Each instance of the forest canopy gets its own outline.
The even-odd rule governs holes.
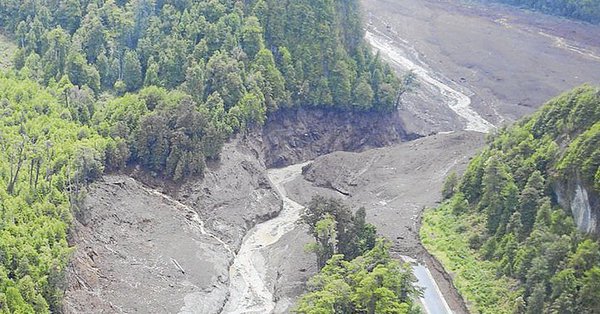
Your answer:
[[[199,103],[206,103],[210,97],[221,97],[227,112],[242,110],[245,102],[258,101],[262,115],[281,107],[304,106],[318,106],[349,110],[390,110],[395,107],[400,84],[388,66],[372,55],[362,38],[363,33],[359,15],[358,0],[346,1],[337,0],[319,1],[309,0],[287,1],[263,0],[242,2],[229,0],[193,1],[162,1],[152,0],[118,1],[60,0],[50,2],[41,0],[19,1],[1,0],[0,5],[0,20],[5,29],[13,34],[18,47],[13,66],[25,76],[45,84],[59,81],[65,75],[77,87],[87,86],[95,92],[110,91],[117,94],[136,91],[145,86],[156,86],[187,91]]]
[[[72,250],[66,239],[71,220],[78,215],[86,184],[97,179],[106,171],[121,171],[132,165],[140,165],[151,175],[178,182],[190,177],[201,177],[208,162],[219,159],[223,145],[233,134],[262,126],[268,114],[281,108],[312,107],[339,110],[388,112],[394,110],[402,87],[392,70],[370,51],[364,42],[357,0],[240,1],[224,0],[191,1],[135,0],[30,0],[24,1],[0,0],[0,30],[13,40],[16,47],[11,69],[0,75],[0,282],[0,313],[37,313],[60,312],[65,282],[64,271]]]
[[[594,228],[588,228],[580,222],[579,230],[573,218],[569,202],[558,198],[557,194],[576,186],[585,189],[590,200],[598,199],[600,190],[600,89],[589,86],[583,86],[550,101],[534,115],[500,131],[490,139],[489,147],[472,160],[461,180],[451,175],[444,188],[444,196],[448,199],[440,208],[428,211],[424,217],[421,235],[424,245],[439,258],[448,269],[456,274],[455,283],[460,291],[473,306],[472,310],[484,313],[599,313],[600,248]]]
[[[557,0],[553,1],[541,0],[495,0],[495,1],[517,6],[533,9],[544,13],[567,17],[581,20],[597,24],[600,23],[600,0]]]
[[[319,272],[308,281],[308,292],[301,296],[293,312],[306,314],[329,313],[359,313],[374,314],[378,313],[417,314],[421,312],[415,300],[422,295],[420,289],[415,287],[415,279],[410,264],[406,263],[401,264],[390,255],[390,242],[376,236],[376,228],[365,221],[367,211],[362,207],[355,211],[338,199],[314,196],[301,214],[300,223],[307,227],[308,231],[315,241],[307,246],[308,250],[316,254]]]

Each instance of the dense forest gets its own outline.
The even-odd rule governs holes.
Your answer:
[[[233,134],[261,126],[269,113],[282,108],[306,106],[333,110],[392,111],[402,87],[390,68],[373,55],[363,41],[357,1],[275,1],[269,0],[247,1],[217,0],[204,1],[120,0],[95,1],[85,0],[0,0],[0,25],[17,46],[11,68],[0,74],[0,238],[0,312],[35,313],[60,312],[65,282],[64,271],[72,249],[67,242],[67,231],[74,216],[78,215],[86,184],[98,178],[106,171],[120,171],[131,165],[140,165],[151,175],[178,182],[192,176],[201,177],[207,161],[219,159],[223,144]]]
[[[593,23],[600,23],[600,0],[557,0],[553,1],[545,0],[493,0],[495,1],[517,6],[523,7],[539,11],[545,13],[577,19]]]
[[[34,82],[18,80],[4,75],[0,75],[0,193],[1,222],[0,235],[0,310],[4,313],[46,313],[50,310],[58,312],[64,281],[63,272],[66,260],[71,252],[66,240],[68,225],[72,218],[70,203],[77,202],[77,187],[86,180],[93,180],[103,172],[101,160],[109,140],[99,135],[94,129],[70,117],[74,113],[56,99],[64,94],[64,88],[45,89]]]
[[[96,93],[111,91],[117,94],[136,91],[145,85],[181,89],[192,95],[197,103],[206,102],[210,97],[222,99],[226,112],[248,111],[244,103],[259,101],[261,114],[281,107],[300,106],[317,106],[364,110],[391,110],[395,105],[400,83],[389,68],[372,55],[362,39],[363,33],[359,16],[358,1],[316,1],[312,0],[290,1],[259,0],[255,1],[212,0],[208,1],[173,1],[139,0],[135,1],[43,0],[15,1],[1,0],[0,5],[0,19],[6,30],[12,33],[19,48],[14,60],[14,67],[26,76],[46,84],[60,80],[65,74],[73,84],[80,87],[86,86]]]
[[[412,314],[420,313],[420,309],[414,301],[420,296],[420,291],[414,287],[415,280],[409,263],[401,264],[389,255],[389,242],[382,238],[377,239],[375,226],[365,222],[365,208],[360,208],[354,212],[339,200],[315,196],[305,209],[300,221],[307,227],[315,242],[308,245],[307,249],[315,253],[320,271],[308,283],[308,292],[301,297],[295,309],[296,313],[310,314],[325,313],[357,313],[374,314],[379,313]]]
[[[585,188],[591,200],[599,198],[600,190],[600,89],[588,86],[583,86],[552,100],[533,116],[525,119],[491,137],[489,147],[472,160],[462,179],[452,174],[445,182],[443,194],[448,200],[438,209],[429,210],[424,217],[421,235],[424,244],[455,276],[455,283],[475,313],[600,313],[600,250],[597,236],[579,231],[569,205],[565,205],[565,196],[560,203],[556,193],[570,186],[579,186]]]
[[[123,170],[128,163],[135,162],[142,165],[151,173],[160,172],[174,180],[202,173],[206,158],[216,158],[225,139],[219,131],[225,126],[223,117],[205,107],[194,103],[192,97],[182,92],[155,87],[144,88],[138,93],[118,97],[95,100],[92,92],[73,85],[67,80],[44,87],[30,80],[16,78],[14,74],[0,74],[0,212],[2,224],[0,230],[0,308],[9,312],[42,313],[59,311],[64,281],[63,272],[71,250],[66,242],[68,228],[73,215],[78,215],[86,184],[98,178],[106,171]]]

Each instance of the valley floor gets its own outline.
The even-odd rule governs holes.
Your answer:
[[[460,297],[451,285],[445,273],[437,262],[432,259],[420,243],[418,233],[422,211],[427,207],[435,206],[441,197],[440,191],[445,176],[452,171],[462,171],[472,156],[483,143],[483,134],[475,132],[456,132],[451,134],[440,134],[388,147],[370,150],[360,153],[338,152],[319,157],[304,171],[304,176],[286,184],[289,197],[301,203],[307,203],[313,195],[318,194],[342,198],[349,204],[356,207],[364,206],[367,210],[367,219],[377,227],[379,233],[392,241],[394,255],[399,259],[403,256],[407,256],[427,265],[431,271],[451,310],[455,313],[465,313],[466,309]]]
[[[368,31],[393,48],[395,52],[426,71],[432,80],[417,77],[413,91],[403,96],[400,114],[407,132],[425,135],[441,132],[453,133],[432,135],[413,141],[357,153],[336,152],[317,158],[304,174],[284,185],[288,197],[303,205],[316,193],[343,198],[353,205],[366,207],[369,221],[375,224],[380,232],[394,242],[394,253],[398,256],[410,256],[427,264],[452,310],[459,314],[467,310],[452,285],[449,277],[421,246],[418,235],[423,208],[437,205],[444,177],[452,171],[461,171],[485,141],[482,133],[462,131],[468,127],[468,121],[451,108],[443,85],[471,99],[469,105],[477,116],[496,126],[511,122],[532,111],[548,98],[583,82],[600,83],[600,37],[600,27],[494,5],[466,4],[453,1],[413,0],[362,0],[368,21]],[[78,259],[71,270],[71,286],[67,294],[71,312],[85,307],[90,297],[104,299],[97,309],[135,311],[171,311],[198,312],[202,304],[213,305],[205,313],[218,313],[226,304],[229,294],[228,265],[234,258],[217,240],[189,227],[189,219],[184,211],[177,211],[163,198],[145,193],[147,206],[160,204],[155,213],[133,204],[133,214],[122,204],[114,216],[103,216],[95,210],[84,220],[91,225],[80,226]],[[266,175],[261,148],[233,142],[227,145],[223,156],[232,156],[206,174],[204,182],[190,185],[178,193],[179,200],[193,208],[207,221],[207,230],[225,239],[235,252],[249,227],[276,214],[281,203]],[[310,254],[304,252],[303,245],[310,240],[302,229],[295,228],[261,253],[269,270],[268,288],[276,300],[275,312],[285,312],[301,292],[307,279],[315,270],[315,262]],[[133,230],[145,215],[167,215],[169,209],[178,220],[176,225],[157,225],[168,230],[178,230],[192,252],[197,246],[211,248],[211,260],[192,253],[181,257],[166,244],[160,255],[136,256],[121,242],[86,232],[99,225],[109,234],[115,233],[115,222],[127,222]],[[168,286],[177,293],[177,301],[165,305],[149,301],[145,305],[134,301],[145,295],[154,284]],[[101,198],[91,199],[101,206],[114,206],[103,199],[118,194],[123,204],[129,203],[129,191],[108,181],[99,188]],[[157,274],[148,284],[135,277],[127,282],[115,279],[120,271],[145,268],[148,264]],[[96,264],[93,260],[101,252],[109,261]],[[195,259],[212,261],[210,266],[194,265]],[[150,247],[158,240],[148,237],[141,247]],[[397,64],[400,74],[411,69]],[[138,187],[138,183],[125,181],[131,187]],[[148,231],[136,230],[145,236]],[[125,223],[118,228],[129,228]]]
[[[403,65],[393,62],[400,72],[424,68],[436,79],[470,97],[473,109],[486,120],[497,126],[511,122],[526,114],[530,113],[551,97],[584,83],[600,84],[600,37],[600,26],[583,23],[500,5],[454,0],[435,1],[429,0],[363,0],[364,15],[367,19],[367,31],[396,48],[395,53],[408,59],[419,67]],[[439,89],[434,87],[426,80],[418,80],[413,92],[404,95],[400,110],[408,129],[423,134],[433,131],[449,131],[465,128],[465,121],[449,110]],[[384,52],[381,57],[391,59]]]

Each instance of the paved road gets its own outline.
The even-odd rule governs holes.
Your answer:
[[[431,314],[441,314],[452,313],[445,299],[430,272],[426,266],[417,263],[413,268],[414,273],[418,281],[416,285],[425,289],[421,302],[423,305],[425,312]]]

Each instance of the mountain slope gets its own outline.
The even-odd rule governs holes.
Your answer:
[[[226,110],[236,116],[248,111],[248,102],[259,102],[258,120],[262,121],[265,111],[271,112],[280,107],[312,105],[354,110],[389,110],[394,108],[400,85],[392,72],[370,53],[363,41],[357,1],[263,1],[245,2],[221,0],[201,1],[119,1],[91,2],[83,0],[58,0],[52,6],[58,10],[50,10],[45,1],[0,2],[0,19],[7,30],[13,33],[19,47],[13,66],[26,75],[46,83],[59,80],[65,75],[77,86],[87,86],[96,92],[108,90],[118,93],[138,91],[143,86],[155,85],[171,89],[180,88],[191,94],[197,102],[207,102],[210,96],[222,99]]]
[[[73,249],[67,244],[67,231],[74,213],[79,216],[86,185],[108,172],[120,172],[139,166],[156,180],[179,184],[190,178],[201,180],[207,165],[219,164],[225,143],[232,135],[261,127],[269,114],[288,107],[318,107],[322,110],[389,113],[394,109],[401,86],[391,70],[369,51],[362,41],[356,1],[292,1],[281,14],[277,13],[279,2],[214,0],[206,1],[170,1],[136,0],[131,1],[33,0],[29,1],[0,1],[0,23],[18,47],[12,62],[14,72],[0,75],[0,187],[2,224],[0,228],[0,311],[45,313],[59,311],[65,286],[64,271]],[[272,16],[290,24],[281,29],[273,29]],[[315,23],[304,23],[298,12],[312,16]],[[260,210],[245,208],[251,217],[259,216]],[[242,232],[257,220],[252,219],[236,232]],[[240,241],[242,236],[236,233],[231,241]],[[250,155],[259,160],[259,152]]]
[[[560,313],[592,313],[599,309],[597,280],[600,275],[600,250],[596,238],[600,207],[598,202],[600,171],[600,91],[595,87],[583,86],[552,100],[533,116],[525,119],[491,137],[488,148],[474,158],[460,181],[451,175],[444,186],[444,194],[452,197],[438,209],[429,210],[424,218],[421,236],[424,244],[455,276],[455,284],[470,304],[472,311],[486,313],[538,313],[554,311]]]

